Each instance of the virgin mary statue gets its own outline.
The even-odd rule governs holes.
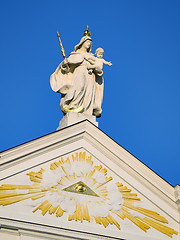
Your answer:
[[[88,33],[84,35],[78,44],[74,47],[74,51],[66,58],[60,63],[55,72],[51,75],[50,82],[52,90],[56,92],[61,93],[61,97],[60,106],[64,114],[68,112],[84,113],[89,115],[93,115],[97,117],[101,116],[102,109],[101,108],[103,96],[103,88],[104,84],[102,75],[103,73],[102,69],[96,68],[92,70],[89,69],[91,61],[87,61],[95,58],[91,52],[92,44],[92,40]]]

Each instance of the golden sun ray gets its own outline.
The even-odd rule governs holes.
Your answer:
[[[38,172],[32,172],[27,173],[32,183],[31,185],[3,184],[0,187],[0,205],[7,205],[19,202],[23,200],[31,199],[33,201],[40,200],[42,197],[41,203],[37,204],[37,206],[32,212],[40,211],[43,216],[46,214],[55,215],[56,217],[60,217],[66,213],[68,221],[78,221],[82,223],[84,221],[92,222],[93,221],[106,228],[109,224],[115,226],[120,230],[120,225],[117,221],[119,217],[122,220],[128,219],[129,220],[146,233],[151,227],[162,233],[170,237],[174,234],[178,234],[178,232],[167,226],[168,222],[166,218],[154,211],[146,209],[137,205],[141,203],[141,200],[136,193],[133,193],[130,189],[119,182],[115,183],[112,177],[108,175],[108,170],[101,165],[94,165],[91,154],[90,156],[86,156],[86,152],[77,152],[71,156],[65,159],[61,157],[54,162],[50,164],[49,168],[52,173],[50,177],[42,167]],[[108,189],[109,185],[116,187],[122,198],[122,202],[119,202],[120,206],[119,210],[107,210],[106,216],[104,216],[104,210],[98,212],[95,211],[95,205],[99,209],[103,206],[107,206],[107,201],[111,199],[111,194]],[[71,207],[66,204],[67,201],[71,201],[75,204],[74,207],[73,213],[69,214],[66,208]],[[52,184],[50,187],[46,185],[45,177],[48,180],[51,176]],[[76,188],[77,183],[82,183],[83,187]],[[52,196],[56,196],[57,202],[52,201]],[[136,216],[136,213],[140,213],[142,217]],[[52,180],[54,176],[56,180]],[[136,206],[133,204],[137,203]]]

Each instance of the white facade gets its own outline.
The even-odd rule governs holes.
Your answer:
[[[180,229],[180,189],[179,184],[174,188],[110,138],[89,121],[85,120],[76,124],[1,153],[0,198],[0,239],[22,240],[63,239],[96,239],[161,240],[172,239],[176,240],[180,239],[179,233]],[[84,185],[84,191],[77,190],[76,186],[81,181]]]

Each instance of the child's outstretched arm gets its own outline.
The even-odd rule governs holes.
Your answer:
[[[111,62],[107,62],[107,61],[103,59],[103,63],[106,65],[112,66],[111,65],[113,64]]]

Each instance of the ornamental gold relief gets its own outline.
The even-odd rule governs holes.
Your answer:
[[[0,185],[0,205],[5,206],[9,204],[13,204],[26,199],[31,199],[36,207],[31,211],[35,214],[39,211],[43,215],[48,214],[60,217],[63,215],[67,215],[68,221],[75,221],[84,222],[82,221],[95,222],[105,227],[109,225],[114,225],[120,230],[121,227],[119,221],[120,220],[128,219],[139,228],[145,232],[149,229],[153,228],[170,237],[174,234],[178,234],[178,232],[167,226],[168,222],[167,219],[155,212],[138,206],[141,200],[135,193],[121,183],[112,181],[113,179],[108,173],[107,169],[102,167],[102,165],[95,165],[92,160],[92,156],[87,156],[85,152],[77,152],[76,154],[72,154],[71,158],[61,158],[49,165],[49,170],[45,170],[42,168],[37,172],[32,171],[27,174],[33,184],[27,185],[6,184]],[[140,216],[139,218],[136,213]]]

